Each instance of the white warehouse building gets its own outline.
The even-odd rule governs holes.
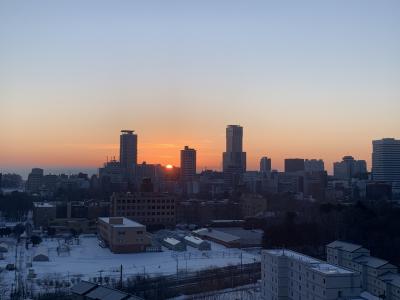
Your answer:
[[[275,250],[264,250],[262,253],[262,263],[261,267],[262,281],[261,293],[264,300],[284,300],[288,299],[303,300],[353,299],[359,296],[361,292],[361,280],[360,273],[324,262],[319,260],[290,250],[281,249]]]

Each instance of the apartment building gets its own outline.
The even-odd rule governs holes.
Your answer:
[[[120,217],[125,217],[146,225],[157,225],[172,226],[176,224],[176,199],[173,195],[165,193],[154,193],[150,192],[146,193],[131,193],[115,193],[111,196],[110,213],[111,216]]]
[[[275,250],[264,250],[262,253],[262,260],[261,264],[262,274],[262,288],[261,286],[262,299],[267,300],[276,300],[291,299],[302,300],[352,299],[360,295],[361,278],[359,273],[337,266],[319,260],[290,250],[281,249]]]
[[[98,219],[98,233],[101,238],[113,253],[121,253],[140,252],[145,251],[145,248],[151,244],[150,239],[147,234],[145,226],[129,219],[121,217],[103,217]]]
[[[385,260],[371,256],[369,250],[360,245],[339,241],[334,241],[326,246],[327,260],[330,263],[350,269],[361,273],[361,286],[363,290],[367,291],[377,297],[392,300],[400,300],[400,274],[397,273],[397,267]]]

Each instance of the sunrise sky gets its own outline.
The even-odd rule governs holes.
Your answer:
[[[185,144],[198,149],[198,169],[209,168],[220,169],[225,143],[225,127],[230,123],[244,126],[244,148],[248,156],[248,169],[257,169],[260,156],[272,157],[273,168],[282,169],[284,157],[323,158],[328,171],[332,170],[332,162],[350,154],[359,159],[366,159],[370,168],[371,140],[384,137],[400,137],[400,1],[368,0],[308,1],[67,1],[0,1],[0,171],[25,170],[33,167],[94,169],[102,165],[108,155],[118,157],[119,129],[134,129],[139,136],[139,161],[179,165],[179,151]]]

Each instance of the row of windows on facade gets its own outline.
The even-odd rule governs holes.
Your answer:
[[[117,199],[117,203],[153,203],[172,203],[176,201],[173,199],[156,199],[158,200],[152,199]]]
[[[132,216],[144,216],[149,215],[147,216],[154,215],[172,215],[170,216],[174,215],[174,212],[147,212],[147,215],[146,212],[136,212],[138,213],[132,212],[126,212],[123,210],[117,210],[117,214],[119,215]]]
[[[118,235],[124,235],[127,233],[124,231],[118,231]],[[143,234],[143,231],[136,231],[136,234],[139,235]]]
[[[117,208],[118,209],[133,209],[137,210],[152,209],[175,209],[175,206],[171,205],[173,206],[166,205],[168,206],[131,206],[133,205],[127,206],[129,205],[125,206],[118,205]]]

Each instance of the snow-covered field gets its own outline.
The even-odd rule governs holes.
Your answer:
[[[89,280],[100,277],[114,279],[119,279],[120,265],[123,266],[123,277],[126,278],[133,275],[144,274],[152,276],[175,274],[178,266],[179,272],[199,270],[214,267],[221,267],[231,265],[251,263],[260,260],[260,256],[255,253],[250,253],[236,249],[228,249],[216,243],[211,243],[211,251],[201,251],[188,246],[186,252],[176,252],[165,249],[161,252],[122,254],[114,254],[107,248],[101,248],[98,244],[97,236],[91,235],[86,235],[79,238],[79,244],[75,243],[70,246],[70,252],[58,255],[57,250],[60,241],[53,239],[44,240],[41,245],[49,248],[49,262],[32,262],[32,267],[26,267],[26,262],[30,263],[35,248],[26,249],[19,245],[22,263],[16,263],[22,266],[21,272],[24,280],[28,273],[28,269],[32,269],[36,276],[32,283],[42,285],[51,280],[56,280],[60,282],[74,282],[77,278]],[[4,268],[7,263],[15,263],[15,246],[10,245],[9,253],[5,253],[5,260],[0,261],[0,267]],[[3,281],[9,285],[15,281],[15,272],[9,271],[2,271]]]

